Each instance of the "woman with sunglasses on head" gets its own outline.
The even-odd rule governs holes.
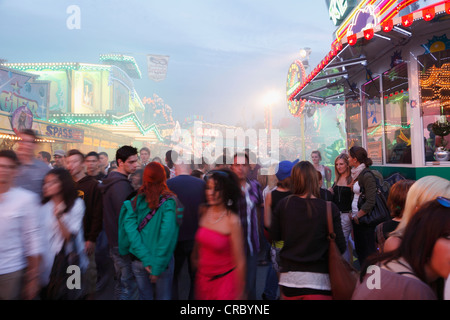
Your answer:
[[[425,176],[416,181],[410,188],[406,197],[402,218],[396,229],[390,234],[388,239],[385,241],[384,248],[385,251],[392,251],[399,247],[402,240],[404,230],[416,212],[423,204],[440,196],[447,198],[450,198],[450,181],[446,179],[436,176]]]
[[[196,267],[196,275],[195,292],[197,300],[233,300],[244,299],[245,279],[245,258],[242,229],[238,213],[238,202],[241,195],[238,179],[234,173],[226,169],[210,171],[205,177],[206,181],[206,205],[200,209],[199,226],[196,235],[192,260],[194,268]]]
[[[434,300],[443,298],[443,291],[444,281],[450,275],[450,199],[439,197],[434,200],[423,204],[406,226],[401,244],[396,250],[373,256],[367,259],[366,264],[362,267],[361,277],[357,284],[352,299],[357,300]]]

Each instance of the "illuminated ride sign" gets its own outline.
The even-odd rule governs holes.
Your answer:
[[[362,0],[353,10],[345,19],[345,20],[336,31],[336,39],[333,46],[340,42],[346,37],[350,37],[357,38],[354,35],[367,29],[373,28],[378,25],[382,25],[389,21],[400,13],[400,11],[417,2],[417,0],[405,0],[401,1],[391,0]],[[351,45],[357,43],[349,43]],[[438,2],[435,0],[431,2]]]
[[[301,113],[305,105],[305,101],[299,101],[292,98],[293,93],[297,91],[301,84],[306,81],[306,74],[305,69],[303,63],[299,60],[295,60],[291,65],[289,69],[286,86],[287,100],[288,107],[291,114],[298,117]]]
[[[329,14],[330,18],[336,26],[340,24],[344,20],[351,10],[355,7],[356,3],[356,0],[329,0]]]

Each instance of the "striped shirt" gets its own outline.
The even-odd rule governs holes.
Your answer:
[[[260,184],[257,181],[248,179],[245,188],[241,188],[243,193],[239,203],[239,212],[241,223],[243,229],[246,252],[252,255],[257,254],[260,248],[259,237],[258,212],[258,208],[262,206],[263,200]]]

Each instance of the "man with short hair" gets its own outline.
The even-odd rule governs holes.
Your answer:
[[[136,171],[138,163],[137,149],[131,146],[123,146],[116,151],[117,171],[112,171],[103,181],[100,187],[103,195],[103,210],[104,226],[108,241],[112,258],[114,263],[117,281],[115,291],[116,298],[120,300],[136,300],[139,296],[135,279],[131,267],[131,258],[129,255],[123,256],[119,254],[118,243],[118,225],[121,208],[124,202],[127,198],[134,190],[128,177]]]
[[[42,252],[42,236],[39,224],[39,216],[36,211],[40,204],[39,198],[37,194],[19,187],[14,187],[13,181],[19,165],[19,161],[15,153],[10,150],[1,150],[0,155],[0,300],[32,299],[37,297],[40,288],[39,273],[39,263]]]
[[[150,149],[146,147],[144,147],[140,149],[140,161],[142,169],[144,169],[147,164],[150,163],[150,159],[151,153]]]
[[[255,180],[248,178],[250,167],[248,154],[244,153],[236,153],[234,156],[234,162],[231,166],[231,170],[236,174],[241,184],[242,196],[239,202],[239,213],[244,234],[247,263],[247,285],[246,283],[247,297],[250,300],[256,300],[256,284],[257,262],[257,257],[260,249],[259,232],[260,221],[262,214],[263,199],[260,184]]]
[[[96,240],[102,229],[103,211],[102,195],[100,191],[98,181],[92,176],[86,175],[84,165],[85,157],[79,150],[73,149],[68,152],[66,160],[67,169],[70,173],[75,183],[79,197],[83,199],[85,204],[85,213],[83,219],[83,228],[85,240],[85,251],[89,260],[89,264],[86,273],[88,283],[86,292],[90,300],[95,293],[97,280],[97,269],[95,257],[95,252]]]
[[[43,180],[50,168],[40,161],[35,158],[36,140],[36,136],[33,130],[29,129],[26,129],[18,133],[19,139],[16,153],[20,163],[15,176],[14,185],[34,192],[40,196],[42,195],[42,190]]]
[[[51,158],[51,156],[49,152],[44,151],[40,151],[37,156],[36,159],[41,161],[45,163],[51,170],[53,167],[50,162]]]
[[[181,159],[177,155],[173,157],[179,159],[175,164],[175,169],[176,177],[167,180],[167,184],[170,190],[175,193],[184,207],[183,216],[183,220],[179,230],[178,242],[174,252],[175,263],[174,270],[174,275],[172,291],[173,300],[185,300],[179,297],[179,292],[180,273],[185,262],[187,260],[188,271],[190,278],[190,288],[187,299],[194,300],[194,293],[195,273],[191,264],[191,257],[194,246],[196,232],[198,228],[198,214],[200,205],[206,202],[205,193],[206,184],[204,180],[191,176],[192,166],[191,161]]]
[[[56,150],[54,153],[53,157],[54,159],[54,163],[53,168],[65,168],[65,158],[66,156],[64,150]]]
[[[101,181],[107,176],[101,171],[100,164],[100,158],[98,153],[94,151],[90,151],[86,156],[84,161],[86,168],[86,174],[89,176],[94,177],[97,181]]]
[[[99,152],[99,166],[102,173],[106,175],[108,174],[108,170],[110,166],[109,157],[107,153],[103,151],[104,152]]]

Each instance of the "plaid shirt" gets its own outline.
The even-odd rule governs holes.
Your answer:
[[[246,187],[242,189],[243,195],[240,199],[239,204],[239,215],[241,220],[241,224],[243,229],[246,252],[252,255],[257,254],[260,248],[259,237],[258,210],[263,205],[263,199],[260,184],[255,180],[247,179]]]

